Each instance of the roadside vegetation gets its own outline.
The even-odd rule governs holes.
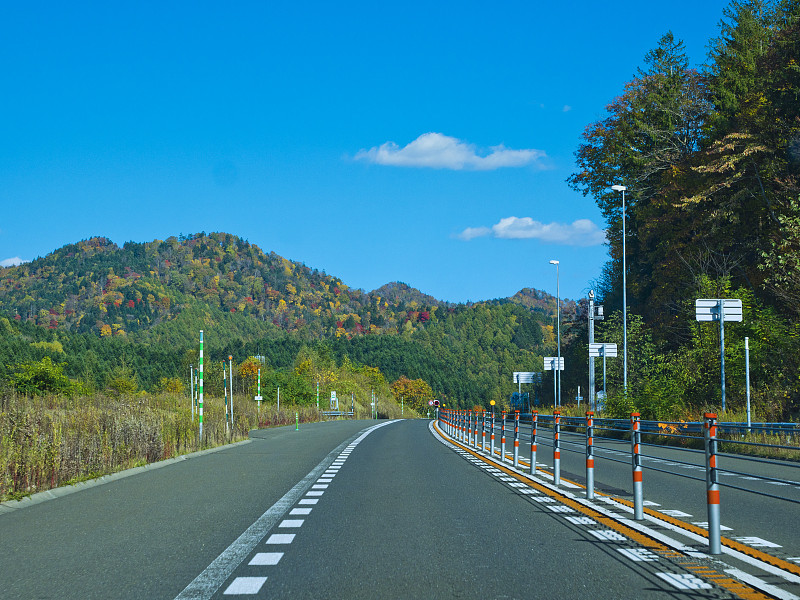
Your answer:
[[[320,410],[329,410],[330,397],[323,393],[334,388],[340,400],[339,409],[346,412],[353,408],[356,420],[372,418],[371,397],[376,396],[378,418],[416,417],[415,407],[421,407],[426,398],[413,396],[420,383],[402,379],[395,388],[405,394],[402,405],[393,397],[393,389],[376,368],[351,365],[347,360],[342,367],[310,351],[299,355],[296,367],[289,373],[266,372],[262,384],[262,402],[260,408],[254,399],[257,377],[252,377],[254,358],[235,366],[235,380],[246,395],[237,391],[233,398],[232,421],[226,419],[226,406],[221,376],[212,369],[204,374],[213,392],[204,392],[203,440],[199,436],[199,418],[192,406],[189,389],[176,379],[164,379],[161,391],[150,393],[137,390],[134,371],[124,367],[109,375],[106,389],[87,393],[85,383],[71,380],[48,358],[15,366],[12,383],[18,387],[8,387],[0,393],[0,500],[17,499],[36,492],[89,479],[199,450],[247,439],[249,431],[256,428],[291,425],[327,419],[317,410],[316,397],[297,389],[302,382],[321,379]],[[282,385],[280,409],[277,404],[277,386]]]

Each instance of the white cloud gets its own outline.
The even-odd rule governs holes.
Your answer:
[[[354,157],[358,160],[364,160],[377,164],[395,166],[459,170],[491,170],[507,167],[520,167],[529,165],[547,156],[544,151],[534,149],[512,150],[502,145],[491,147],[488,152],[479,151],[473,144],[440,133],[430,132],[421,135],[415,140],[402,148],[395,143],[390,141],[368,150],[360,150]]]
[[[480,227],[474,228],[468,227],[456,236],[461,240],[468,241],[477,237],[482,237],[488,235],[492,232],[491,228],[485,227]]]
[[[0,261],[0,267],[4,267],[17,266],[26,262],[30,262],[17,257],[9,258]]]
[[[562,112],[568,112],[572,110],[572,107],[569,105],[565,104],[562,109]]]
[[[486,227],[467,228],[457,235],[458,238],[467,241],[477,237],[489,235],[496,238],[505,239],[538,239],[543,242],[556,244],[586,247],[606,243],[606,233],[594,223],[588,219],[579,219],[570,224],[556,222],[545,224],[527,217],[520,218],[511,216],[502,219],[490,228]]]

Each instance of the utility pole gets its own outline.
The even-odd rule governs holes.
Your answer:
[[[595,411],[595,380],[594,371],[595,363],[594,359],[590,354],[589,359],[589,400],[590,410]],[[594,291],[590,290],[588,295],[589,299],[588,330],[588,336],[589,344],[594,343]]]

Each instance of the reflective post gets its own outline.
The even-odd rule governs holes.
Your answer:
[[[482,423],[481,449],[484,453],[486,450],[486,412],[484,408],[482,415],[483,416]]]
[[[513,467],[518,467],[519,463],[519,425],[520,411],[515,409],[515,417],[514,440],[513,463]]]
[[[709,550],[712,555],[721,554],[720,521],[720,497],[718,479],[717,454],[717,415],[713,413],[704,413],[704,428],[706,463],[707,502],[708,512],[708,524]]]
[[[531,463],[530,470],[531,474],[536,475],[536,463],[537,443],[536,439],[537,433],[538,411],[533,410],[532,413],[532,423],[531,446]]]
[[[553,459],[554,481],[554,485],[560,485],[560,422],[561,412],[556,410],[554,413],[554,426],[553,433],[554,437],[553,448]]]
[[[587,499],[594,499],[594,464],[593,441],[593,411],[587,411],[586,414],[586,495]]]
[[[750,379],[749,356],[749,337],[745,337],[745,359],[746,381],[746,403],[747,421],[748,431],[750,430],[751,424],[751,414],[750,391]]]
[[[204,372],[203,367],[203,329],[200,333],[199,369],[198,373],[199,377],[198,382],[198,398],[199,434],[200,443],[202,444],[203,434],[203,376]]]
[[[506,411],[504,409],[501,413],[501,462],[505,462],[506,458],[505,453],[505,446],[506,442],[505,431]]]
[[[490,444],[490,455],[494,458],[495,436],[495,421],[494,406],[492,405],[491,423]]]
[[[632,466],[634,501],[634,520],[643,520],[643,473],[640,450],[641,437],[640,426],[641,418],[640,413],[635,412],[631,414],[631,444],[632,452],[631,456],[632,462]]]

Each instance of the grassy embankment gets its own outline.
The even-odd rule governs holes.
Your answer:
[[[0,501],[21,498],[36,492],[89,479],[183,454],[247,439],[249,431],[254,428],[295,424],[296,411],[301,422],[318,421],[320,417],[315,406],[283,406],[279,412],[275,404],[262,403],[260,411],[252,399],[234,397],[234,423],[226,430],[224,399],[209,397],[204,398],[204,427],[202,444],[199,436],[197,415],[193,416],[188,397],[168,394],[113,397],[104,395],[77,397],[55,396],[27,397],[11,393],[0,396]],[[400,417],[400,408],[390,401],[379,407],[382,419]],[[356,418],[370,418],[370,406],[356,403]]]

